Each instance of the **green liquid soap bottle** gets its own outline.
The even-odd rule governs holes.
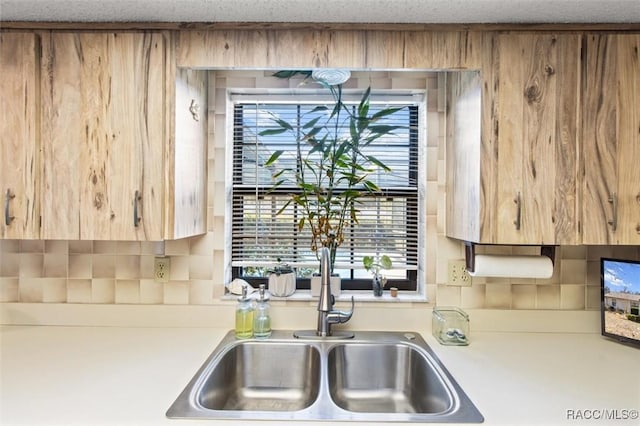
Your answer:
[[[268,302],[268,297],[265,292],[265,285],[260,283],[259,290],[259,299],[258,299],[254,315],[253,331],[256,338],[266,338],[270,336],[272,332],[271,327],[270,310],[270,306]]]
[[[235,334],[237,339],[247,339],[253,337],[253,328],[254,310],[250,298],[248,297],[247,286],[243,286],[242,290],[242,294],[238,299],[238,304],[236,309],[235,322]]]

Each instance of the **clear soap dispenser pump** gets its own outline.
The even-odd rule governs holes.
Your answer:
[[[265,291],[265,285],[261,284],[259,287],[259,296],[254,315],[253,331],[256,338],[266,338],[270,336],[272,332],[271,328],[270,307],[268,300],[269,299]]]

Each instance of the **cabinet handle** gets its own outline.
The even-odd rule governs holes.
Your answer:
[[[516,198],[515,197],[514,202],[516,205],[517,210],[516,214],[516,218],[514,221],[515,229],[519,231],[521,227],[521,199],[520,192],[518,192]]]
[[[15,195],[11,193],[11,189],[7,189],[5,197],[4,213],[5,219],[5,225],[8,226],[12,223],[11,222],[15,219],[15,217],[10,215],[9,208],[10,201],[14,198],[15,198]]]
[[[194,121],[199,122],[199,106],[193,98],[189,107],[189,111],[191,114]]]
[[[138,210],[139,202],[142,198],[138,190],[135,191],[134,200],[134,214],[133,219],[134,227],[138,227],[141,220],[141,217],[139,217]]]
[[[613,215],[612,219],[608,221],[608,223],[611,227],[612,228],[612,232],[616,232],[617,228],[617,212],[618,206],[617,197],[615,193],[613,193],[608,197],[608,202],[612,204],[613,211]]]

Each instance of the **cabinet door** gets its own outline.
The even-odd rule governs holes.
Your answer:
[[[164,40],[162,34],[140,33],[77,33],[53,32],[43,36],[42,100],[43,188],[43,239],[120,240],[157,240],[162,238],[162,221],[165,78],[164,57]]]
[[[575,244],[577,240],[576,189],[577,167],[576,137],[580,64],[580,35],[528,34],[503,34],[499,38],[498,92],[496,98],[497,171],[496,208],[494,217],[497,222],[494,237],[484,236],[484,242],[507,244]]]
[[[35,33],[23,33],[1,32],[0,37],[0,66],[2,73],[0,80],[0,188],[2,196],[2,219],[0,223],[0,238],[13,239],[30,239],[39,238],[38,161],[37,115],[38,81],[37,51],[38,43]]]
[[[640,58],[640,35],[587,35],[585,42],[585,68],[583,128],[584,172],[583,227],[583,244],[619,244],[640,245]]]
[[[173,185],[173,190],[167,193],[166,223],[165,238],[181,238],[206,233],[207,206],[206,202],[207,158],[207,71],[186,69],[177,69],[175,79],[175,101],[174,106],[175,127],[170,136],[172,151],[166,166]]]

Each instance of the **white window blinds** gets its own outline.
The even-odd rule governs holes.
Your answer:
[[[296,191],[293,174],[297,167],[296,156],[300,149],[306,157],[311,147],[298,141],[288,133],[260,136],[274,126],[274,117],[287,122],[294,128],[306,122],[316,114],[329,114],[315,109],[323,100],[312,96],[308,99],[297,96],[293,99],[281,96],[271,103],[269,98],[253,100],[241,95],[233,107],[232,249],[231,260],[234,271],[244,271],[233,275],[260,275],[263,267],[271,267],[280,259],[301,270],[312,271],[318,267],[318,261],[312,249],[310,232],[307,226],[300,230],[298,226],[301,213],[293,202],[283,209],[292,194]],[[391,169],[389,173],[378,167],[368,178],[381,189],[360,199],[356,207],[358,222],[351,221],[346,228],[343,242],[336,253],[336,269],[344,280],[367,276],[362,269],[362,256],[387,254],[393,260],[393,272],[389,274],[398,278],[414,277],[417,269],[419,197],[418,185],[419,157],[419,108],[421,104],[411,97],[403,102],[394,97],[393,106],[403,108],[383,119],[379,124],[399,127],[393,134],[382,137],[366,147],[366,155],[372,155]],[[372,97],[371,112],[388,107],[388,99]],[[283,151],[276,164],[266,165],[267,161],[275,151]],[[340,131],[348,135],[349,129],[344,122],[335,122]],[[274,184],[280,180],[287,181],[274,190]]]

